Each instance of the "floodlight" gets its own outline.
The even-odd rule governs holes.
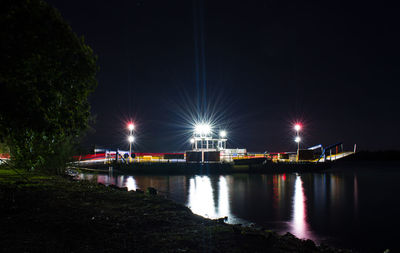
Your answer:
[[[128,126],[128,128],[131,132],[134,128],[134,124],[133,123],[129,123]]]
[[[298,135],[295,139],[295,142],[298,143],[302,140],[301,139]]]
[[[211,128],[210,124],[206,123],[201,123],[196,125],[195,124],[195,128],[194,130],[195,134],[202,135],[209,135],[211,132]]]
[[[219,135],[221,136],[219,137],[225,138],[227,136],[227,132],[225,130],[221,130],[223,131],[220,131]]]
[[[193,144],[195,142],[194,138],[192,138],[189,140],[191,141],[189,142]]]
[[[300,124],[296,124],[294,127],[295,131],[299,131],[301,129],[301,125]]]
[[[134,140],[134,136],[130,135],[128,138],[128,140],[131,144]]]
[[[208,124],[204,124],[203,129],[204,131],[204,135],[205,133],[206,135],[211,133],[211,126]]]
[[[202,125],[199,124],[195,125],[194,133],[195,132],[197,134],[201,134],[201,126]]]

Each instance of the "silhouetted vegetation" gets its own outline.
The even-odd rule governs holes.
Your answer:
[[[1,103],[0,120],[0,140],[9,147],[13,164],[18,168],[30,170],[41,169],[54,172],[65,165],[80,134],[88,127],[89,111],[88,96],[95,88],[97,84],[95,77],[97,69],[95,57],[90,47],[85,44],[83,38],[79,38],[62,18],[59,12],[42,0],[3,0],[0,7],[0,83],[1,87],[0,98]]]
[[[0,154],[5,154],[9,153],[9,149],[8,147],[5,143],[1,143],[0,141]]]

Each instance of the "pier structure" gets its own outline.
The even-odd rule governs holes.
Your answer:
[[[218,137],[220,138],[214,138],[212,129],[210,125],[206,123],[202,123],[195,126],[192,138],[191,137],[190,141],[192,145],[192,150],[197,151],[217,151],[225,149],[226,147],[227,137],[226,139],[227,134],[225,130],[220,131]]]
[[[221,130],[218,134],[218,137],[214,137],[215,134],[210,124],[206,123],[200,123],[195,126],[194,129],[192,138],[190,140],[192,150],[185,152],[187,162],[202,162],[200,163],[209,162],[221,162],[221,154],[226,148],[227,138],[227,134],[225,130]]]

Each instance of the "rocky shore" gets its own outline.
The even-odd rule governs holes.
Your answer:
[[[280,235],[268,230],[225,224],[224,219],[214,220],[207,219],[194,214],[186,207],[156,195],[154,190],[139,191],[134,192],[84,181],[76,181],[71,178],[28,174],[23,176],[0,170],[0,211],[2,215],[0,222],[0,244],[3,252],[284,252],[351,252],[347,250],[335,249],[324,245],[316,246],[312,240],[301,240],[290,234]]]

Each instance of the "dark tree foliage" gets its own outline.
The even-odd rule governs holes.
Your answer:
[[[62,18],[58,11],[42,0],[1,0],[0,7],[0,100],[1,105],[0,118],[0,140],[6,143],[10,149],[12,159],[17,166],[29,169],[45,168],[63,157],[68,149],[67,144],[74,140],[88,127],[89,112],[88,96],[95,88],[97,84],[95,77],[97,69],[95,57],[90,47],[85,44],[83,38],[79,38]]]

